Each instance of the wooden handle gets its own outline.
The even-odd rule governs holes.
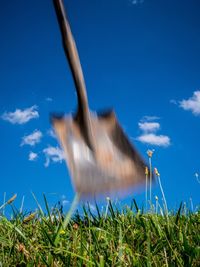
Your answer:
[[[70,27],[62,0],[53,0],[54,5],[57,16],[57,17],[61,32],[64,51],[69,63],[70,67],[73,77],[79,100],[81,102],[80,104],[87,108],[88,103],[87,99],[86,88],[82,70],[76,46]]]
[[[94,150],[94,138],[92,133],[90,115],[88,104],[86,89],[85,83],[78,53],[76,46],[70,27],[65,10],[64,5],[62,0],[53,0],[54,5],[57,17],[61,32],[63,45],[66,57],[67,57],[73,77],[77,93],[78,101],[78,109],[77,118],[79,123],[83,130],[83,134],[86,142],[91,149]]]

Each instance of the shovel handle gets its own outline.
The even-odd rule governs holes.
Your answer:
[[[78,97],[79,104],[79,108],[83,107],[81,108],[88,110],[88,103],[86,89],[85,83],[82,70],[78,53],[76,46],[70,27],[67,17],[63,2],[62,0],[53,0],[54,6],[56,13],[62,37],[63,46],[65,53],[66,56],[68,60],[73,77]]]
[[[77,116],[80,124],[83,129],[85,140],[90,148],[94,151],[95,142],[92,132],[90,114],[88,104],[86,89],[84,78],[77,49],[70,27],[67,17],[63,2],[62,0],[53,0],[53,2],[61,32],[64,51],[69,63],[69,64],[73,77],[77,93],[78,101],[78,111]]]

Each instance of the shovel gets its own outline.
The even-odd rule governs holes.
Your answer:
[[[144,183],[146,178],[145,173],[145,167],[146,165],[134,147],[127,138],[116,118],[114,111],[109,111],[99,114],[94,113],[89,110],[85,83],[79,58],[75,42],[73,38],[62,0],[53,0],[56,13],[61,32],[64,50],[69,63],[76,89],[78,102],[78,107],[75,115],[60,116],[52,115],[52,123],[61,145],[64,151],[65,158],[69,169],[74,187],[77,192],[82,198],[100,195],[108,195],[113,192],[124,192],[140,184]]]

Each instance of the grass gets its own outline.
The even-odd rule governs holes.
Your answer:
[[[44,195],[44,201],[46,208],[45,212],[38,204],[38,212],[30,214],[24,214],[21,209],[17,210],[14,205],[13,201],[8,201],[1,206],[0,227],[0,266],[97,266],[101,267],[106,266],[200,266],[200,211],[193,213],[188,210],[181,204],[179,210],[173,213],[166,213],[162,211],[161,206],[157,203],[156,208],[148,212],[144,212],[138,208],[136,201],[134,200],[127,206],[119,208],[108,199],[107,209],[101,212],[96,204],[96,211],[91,211],[90,205],[83,205],[81,213],[77,211],[71,216],[76,200],[66,217],[63,213],[62,207],[56,207],[51,211]],[[8,205],[12,206],[12,219],[8,220],[3,214],[3,210]]]
[[[91,211],[91,206],[88,204],[83,205],[81,212],[75,211],[79,197],[75,196],[74,200],[67,214],[63,214],[63,207],[58,205],[52,209],[49,207],[47,199],[44,194],[45,211],[42,209],[34,194],[33,194],[38,210],[37,212],[28,214],[23,212],[23,200],[20,208],[18,210],[14,205],[16,194],[6,202],[4,197],[4,202],[0,207],[0,266],[49,266],[53,267],[60,266],[97,266],[101,267],[108,266],[159,266],[163,267],[182,266],[186,267],[193,266],[200,266],[200,209],[195,211],[191,200],[191,211],[187,208],[185,204],[181,204],[177,211],[168,211],[167,203],[161,181],[160,173],[154,167],[154,177],[153,177],[152,156],[154,151],[148,149],[149,167],[145,168],[146,179],[145,208],[140,210],[134,198],[130,204],[120,208],[108,198],[106,207],[101,211],[96,203],[96,210]],[[155,206],[152,201],[152,179],[156,178],[161,191],[162,199],[160,204],[158,197],[155,197]],[[12,209],[12,219],[9,220],[4,214],[5,208],[9,205]]]

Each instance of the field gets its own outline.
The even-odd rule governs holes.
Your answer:
[[[62,206],[55,206],[51,211],[44,195],[44,202],[46,207],[44,211],[36,201],[39,210],[35,213],[25,214],[14,207],[14,197],[5,203],[0,208],[0,266],[97,266],[101,267],[106,266],[200,266],[200,211],[191,212],[182,203],[176,212],[169,212],[161,207],[158,202],[147,211],[139,210],[135,199],[128,205],[120,208],[107,199],[107,205],[101,212],[96,204],[96,210],[92,211],[89,204],[82,207],[82,212],[77,211],[72,214],[76,204],[76,199],[72,205],[66,217],[63,213]],[[13,211],[12,218],[9,221],[3,213],[7,205],[11,206]]]

